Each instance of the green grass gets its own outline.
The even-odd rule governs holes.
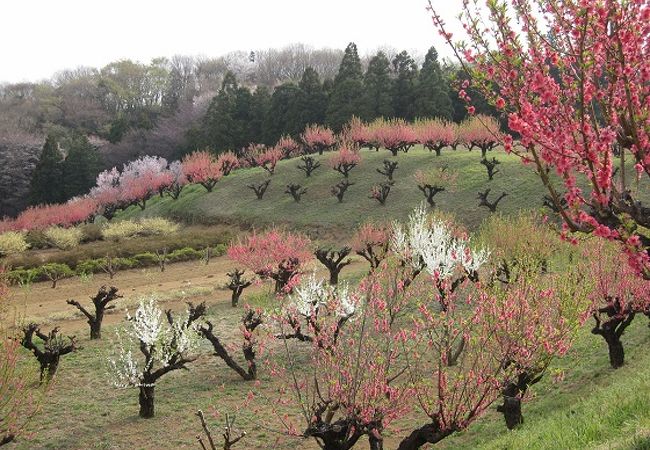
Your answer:
[[[650,332],[647,319],[641,315],[633,323],[623,338],[626,351],[626,365],[618,370],[611,369],[608,362],[606,346],[603,339],[590,333],[591,320],[582,328],[575,344],[566,357],[556,360],[543,380],[532,388],[532,398],[523,404],[524,426],[514,431],[506,431],[502,416],[492,411],[464,432],[450,438],[439,448],[452,449],[535,449],[650,449],[650,358],[644,350],[650,341]],[[554,382],[553,372],[565,374],[563,381]]]
[[[381,167],[384,159],[394,158],[386,151],[362,151],[362,163],[351,171],[350,181],[356,183],[349,188],[341,205],[329,192],[342,176],[328,166],[329,154],[315,156],[322,164],[308,179],[297,167],[298,159],[281,161],[263,200],[258,200],[246,185],[263,181],[268,175],[260,168],[238,170],[219,182],[212,193],[208,193],[200,186],[188,186],[179,200],[152,198],[144,212],[133,206],[119,216],[127,218],[143,215],[150,216],[160,215],[192,223],[243,223],[255,225],[284,224],[297,227],[342,228],[353,227],[367,220],[380,220],[404,217],[424,199],[413,178],[415,170],[444,166],[458,173],[456,190],[439,193],[435,198],[440,210],[454,213],[469,229],[476,229],[490,213],[487,209],[478,207],[477,192],[491,187],[490,200],[504,191],[509,194],[499,205],[498,210],[508,215],[520,210],[540,208],[545,191],[538,177],[515,156],[496,150],[488,156],[495,156],[502,162],[493,181],[488,181],[486,170],[480,163],[480,152],[444,150],[441,158],[417,146],[406,154],[400,153],[396,158],[400,165],[395,173],[395,184],[384,207],[368,197],[372,186],[386,178],[374,170]],[[309,189],[298,204],[284,191],[290,181],[301,184]]]
[[[134,448],[150,449],[195,448],[194,436],[201,430],[194,414],[197,409],[221,411],[221,419],[209,418],[213,427],[217,430],[225,412],[232,412],[244,399],[251,387],[212,355],[208,344],[203,344],[199,361],[190,365],[190,372],[177,371],[163,378],[156,389],[156,418],[145,420],[137,417],[137,390],[113,388],[106,373],[114,327],[106,327],[103,342],[88,341],[83,334],[81,351],[63,358],[55,387],[44,403],[42,411],[31,425],[32,438],[8,447],[20,449]],[[446,449],[549,449],[649,449],[650,442],[650,356],[646,350],[650,342],[647,318],[639,315],[624,337],[627,359],[624,368],[614,370],[609,367],[605,343],[601,338],[589,333],[590,322],[581,329],[576,343],[566,356],[555,361],[549,373],[532,390],[532,398],[524,403],[525,424],[517,431],[507,431],[501,416],[494,411],[495,405],[466,431],[452,436],[434,447]],[[238,413],[237,424],[249,433],[240,448],[257,449],[314,449],[312,441],[284,439],[276,443],[277,436],[259,425],[265,423],[265,411],[247,408]],[[209,317],[226,342],[237,343],[235,323],[243,312],[223,302],[210,306]],[[387,436],[387,450],[412,426],[426,421],[425,417],[411,415],[400,422],[403,431]],[[246,299],[254,305],[267,308],[274,302],[269,295],[254,295]],[[262,384],[277,383],[263,364],[260,373]],[[560,371],[565,374],[563,381],[555,381],[551,375]],[[366,442],[360,442],[358,448],[365,448]]]

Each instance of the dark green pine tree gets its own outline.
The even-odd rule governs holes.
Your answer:
[[[251,142],[259,143],[272,144],[271,142],[267,142],[265,138],[265,122],[269,111],[271,99],[271,95],[268,88],[265,86],[258,86],[252,97],[249,128],[250,126],[250,136]]]
[[[327,111],[327,123],[336,131],[340,131],[345,123],[346,123],[354,116],[359,116],[362,114],[363,102],[363,80],[361,63],[358,54],[356,44],[350,43],[346,48],[338,73],[334,81],[331,95]]]
[[[378,117],[393,117],[393,112],[391,91],[392,83],[390,75],[390,62],[384,53],[380,51],[370,60],[364,79],[363,111],[362,118],[369,122]]]
[[[59,203],[64,200],[63,177],[63,157],[59,149],[59,145],[57,140],[53,135],[48,135],[38,162],[32,174],[29,199],[29,203],[33,205]]]
[[[274,143],[284,134],[288,134],[295,137],[301,133],[304,127],[301,115],[301,103],[302,91],[297,85],[291,82],[286,82],[276,88],[272,95],[266,122],[266,138],[267,142]]]
[[[301,91],[300,110],[301,119],[303,126],[307,124],[323,124],[325,121],[328,99],[327,95],[323,88],[318,73],[311,67],[307,67],[304,72],[299,85]]]
[[[253,96],[247,87],[238,87],[236,92],[233,116],[235,129],[238,133],[233,135],[232,146],[222,149],[225,150],[231,150],[240,149],[249,145],[254,139],[251,121],[252,119]]]
[[[63,192],[66,200],[76,196],[85,194],[95,185],[96,179],[101,167],[101,158],[95,147],[90,143],[84,134],[74,133],[65,143],[67,154],[63,163]]]
[[[419,74],[419,80],[417,88],[415,104],[415,113],[417,117],[426,118],[434,117],[451,120],[453,111],[449,85],[446,77],[445,77],[438,61],[438,54],[434,47],[431,47],[427,53],[421,70]]]
[[[235,116],[235,111],[237,107],[238,86],[236,78],[232,72],[228,71],[225,75],[220,90],[212,100],[204,117],[202,126],[201,135],[202,146],[206,146],[215,152],[223,151],[235,148],[235,142],[241,134],[241,130],[238,129]]]
[[[417,66],[414,60],[406,51],[402,51],[394,57],[392,63],[395,76],[393,83],[392,95],[393,99],[393,109],[395,116],[409,121],[414,119],[415,115],[415,110],[414,103],[416,95],[418,72]]]

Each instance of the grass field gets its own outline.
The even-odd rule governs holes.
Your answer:
[[[530,167],[525,167],[517,157],[495,149],[489,156],[495,156],[502,162],[493,181],[488,181],[486,170],[480,163],[480,152],[443,150],[441,158],[417,146],[408,153],[392,157],[389,152],[362,150],[362,163],[351,171],[349,178],[355,184],[348,189],[341,204],[329,191],[343,177],[328,166],[329,154],[315,156],[322,164],[308,179],[297,167],[298,159],[280,161],[263,200],[258,200],[247,185],[263,181],[267,176],[263,169],[257,168],[236,171],[219,182],[212,193],[207,193],[202,186],[188,186],[179,200],[154,198],[148,202],[146,210],[142,212],[136,207],[130,208],[119,217],[150,216],[161,215],[193,223],[243,223],[252,225],[281,224],[302,228],[336,229],[353,227],[367,220],[379,220],[404,217],[425,198],[418,189],[413,176],[416,170],[445,166],[458,173],[457,186],[454,190],[440,193],[435,197],[438,207],[444,211],[455,213],[462,222],[471,229],[475,229],[490,213],[487,208],[478,208],[477,193],[491,187],[491,199],[505,191],[509,195],[498,205],[498,211],[508,214],[524,209],[540,209],[545,189]],[[399,164],[394,176],[395,183],[384,207],[369,197],[371,186],[386,179],[374,169],[382,167],[383,159],[396,159]],[[298,183],[308,188],[300,203],[296,203],[285,191],[287,183]]]
[[[504,214],[541,207],[545,190],[531,168],[523,166],[517,158],[497,150],[490,154],[502,161],[495,179],[489,182],[478,152],[444,151],[441,157],[418,148],[397,156],[400,165],[395,174],[396,183],[385,207],[368,198],[370,187],[384,178],[376,172],[390,153],[363,150],[363,162],[350,173],[353,184],[340,205],[329,190],[341,177],[327,165],[328,154],[318,158],[323,165],[308,179],[296,167],[298,160],[280,161],[265,198],[260,202],[246,185],[264,180],[268,175],[260,168],[239,170],[220,181],[212,194],[197,186],[188,187],[179,200],[152,198],[144,212],[135,206],[120,214],[120,218],[161,215],[195,224],[225,224],[252,226],[280,224],[306,231],[314,237],[339,241],[349,238],[355,226],[367,220],[390,220],[407,216],[423,199],[412,176],[416,170],[445,165],[458,173],[457,189],[435,196],[439,209],[452,213],[469,228],[475,231],[490,212],[478,207],[477,192],[491,187],[493,196],[504,191],[509,194],[497,208]],[[8,447],[14,449],[198,449],[195,437],[201,430],[195,411],[220,411],[220,420],[209,414],[210,423],[218,436],[224,413],[236,410],[251,388],[212,354],[209,344],[203,343],[198,360],[190,365],[190,372],[176,371],[161,379],[156,389],[156,418],[138,419],[137,390],[114,389],[107,373],[113,331],[124,322],[122,311],[107,316],[103,342],[87,340],[87,324],[64,303],[67,297],[83,300],[108,280],[100,274],[89,281],[77,278],[63,281],[55,291],[39,282],[26,291],[13,287],[11,300],[28,319],[62,326],[63,332],[80,336],[81,351],[63,358],[55,387],[43,404],[43,410],[31,425],[32,436]],[[623,338],[626,351],[626,365],[617,371],[610,368],[603,339],[590,333],[591,320],[580,331],[576,343],[566,356],[555,361],[543,380],[532,388],[530,399],[524,405],[525,424],[518,430],[509,432],[494,407],[467,430],[447,438],[434,448],[453,449],[599,449],[650,449],[650,331],[647,318],[639,314]],[[205,267],[193,262],[170,265],[164,275],[152,269],[121,271],[113,282],[127,295],[120,306],[133,308],[139,295],[152,291],[162,295],[165,308],[182,309],[185,300],[208,302],[208,316],[220,337],[237,349],[241,342],[237,325],[243,310],[230,308],[228,291],[222,288],[226,272],[235,265],[225,257],[218,257]],[[312,440],[281,438],[266,427],[269,410],[261,406],[259,411],[245,410],[238,414],[237,425],[249,435],[234,449],[318,449]],[[385,449],[392,450],[408,430],[427,419],[415,413],[396,422],[401,431],[387,433]],[[248,289],[242,300],[256,306],[273,306],[269,284]],[[355,282],[367,269],[366,263],[355,257],[359,261],[345,268],[341,276]],[[299,204],[283,191],[290,181],[300,183],[309,189]],[[261,363],[260,374],[263,389],[270,393],[280,384]],[[366,442],[360,442],[358,448],[366,448]]]
[[[210,416],[211,425],[218,430],[225,412],[232,412],[242,401],[251,387],[211,354],[208,344],[203,344],[200,358],[190,365],[190,372],[178,371],[163,378],[156,389],[156,417],[152,419],[137,418],[137,391],[118,389],[111,386],[107,363],[114,329],[121,319],[112,314],[101,342],[87,340],[87,326],[79,320],[62,323],[63,329],[81,336],[82,350],[63,359],[55,387],[43,404],[43,410],[32,424],[33,437],[8,447],[18,449],[153,449],[198,448],[194,438],[201,429],[194,415],[197,409],[220,411],[220,420]],[[453,436],[440,443],[436,449],[650,449],[650,356],[646,350],[650,340],[647,318],[639,315],[625,336],[627,364],[619,370],[610,369],[605,346],[600,337],[591,335],[588,323],[581,331],[576,344],[566,357],[556,360],[545,378],[532,389],[532,398],[524,404],[525,425],[517,431],[508,432],[494,408],[466,431]],[[263,406],[255,414],[248,409],[237,414],[237,425],[249,433],[238,449],[316,449],[315,443],[308,440],[281,438],[264,427],[271,421],[260,420],[265,410]],[[216,290],[209,294],[201,293],[192,300],[208,300],[209,318],[227,343],[237,345],[239,338],[235,325],[243,310],[229,307],[227,291]],[[262,286],[245,296],[252,305],[270,306],[268,286]],[[261,366],[261,381],[269,393],[279,385],[265,367]],[[397,425],[407,429],[415,423],[424,423],[425,417],[414,414],[398,421]],[[387,435],[386,449],[394,448],[404,432]],[[183,305],[180,298],[164,304],[178,309]],[[355,278],[364,265],[346,272],[346,276]],[[164,274],[164,279],[176,277],[174,267]],[[563,380],[559,381],[552,375],[564,373]]]

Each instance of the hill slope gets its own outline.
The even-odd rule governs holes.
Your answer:
[[[220,181],[212,193],[207,193],[202,186],[188,186],[178,200],[154,198],[150,200],[145,211],[133,206],[120,215],[125,218],[146,215],[160,215],[192,223],[238,222],[258,225],[273,223],[281,223],[296,227],[349,228],[368,220],[378,220],[404,217],[425,198],[418,189],[413,176],[416,170],[445,166],[458,173],[457,186],[453,191],[439,193],[435,199],[440,210],[454,213],[469,229],[475,229],[490,212],[485,208],[478,208],[477,193],[491,187],[490,200],[505,191],[509,195],[498,205],[498,211],[508,214],[524,209],[540,208],[545,189],[530,167],[523,166],[518,158],[496,149],[489,157],[496,156],[501,163],[493,181],[488,181],[486,169],[480,162],[480,152],[463,150],[454,151],[445,149],[440,157],[417,146],[408,153],[392,157],[389,152],[362,150],[362,163],[351,171],[349,179],[356,184],[349,188],[341,204],[329,191],[342,177],[327,164],[331,154],[316,157],[322,164],[308,179],[297,167],[299,159],[280,161],[263,200],[258,200],[247,185],[261,182],[268,177],[262,168],[238,170]],[[369,197],[371,187],[386,178],[374,169],[381,167],[384,159],[395,159],[400,163],[395,173],[395,184],[384,207]],[[309,189],[298,204],[285,191],[287,183],[298,183]]]

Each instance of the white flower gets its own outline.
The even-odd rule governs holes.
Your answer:
[[[131,331],[134,337],[148,346],[152,346],[163,337],[165,331],[163,327],[163,312],[158,308],[155,297],[141,300],[140,304],[135,313],[135,317],[126,316],[132,323]]]
[[[127,314],[129,320],[126,330],[126,335],[130,337],[130,341],[125,344],[119,331],[116,332],[118,344],[116,349],[118,354],[113,358],[109,359],[109,363],[113,377],[113,384],[119,387],[142,386],[144,374],[156,365],[166,367],[176,358],[197,348],[200,342],[200,337],[197,331],[197,325],[195,321],[188,326],[188,311],[185,316],[180,316],[170,325],[158,305],[156,298],[153,296],[142,300],[133,317]],[[143,353],[145,357],[141,364],[134,355],[134,349],[140,349],[143,344],[146,349]]]
[[[348,318],[355,314],[357,307],[357,303],[351,294],[347,283],[341,283],[335,288],[326,284],[323,279],[317,279],[315,274],[311,274],[309,278],[299,286],[295,288],[294,292],[290,297],[290,305],[301,315],[307,318],[318,315],[322,307],[332,311],[339,317],[344,318]]]
[[[306,282],[295,288],[293,293],[290,297],[291,304],[295,307],[296,311],[307,318],[316,313],[319,307],[327,304],[329,293],[329,289],[324,285],[324,281],[321,279],[316,279],[316,275],[312,273]]]
[[[456,269],[460,266],[468,273],[474,272],[487,261],[489,254],[488,250],[470,251],[467,239],[455,238],[445,223],[439,220],[429,220],[424,203],[413,211],[405,228],[399,223],[394,223],[391,239],[391,250],[416,269],[425,268],[429,274],[437,276],[441,279],[445,279],[453,275]]]
[[[344,318],[348,318],[352,317],[355,313],[357,309],[357,303],[354,298],[350,294],[349,289],[349,285],[346,283],[340,283],[335,292],[337,303],[337,316]]]

